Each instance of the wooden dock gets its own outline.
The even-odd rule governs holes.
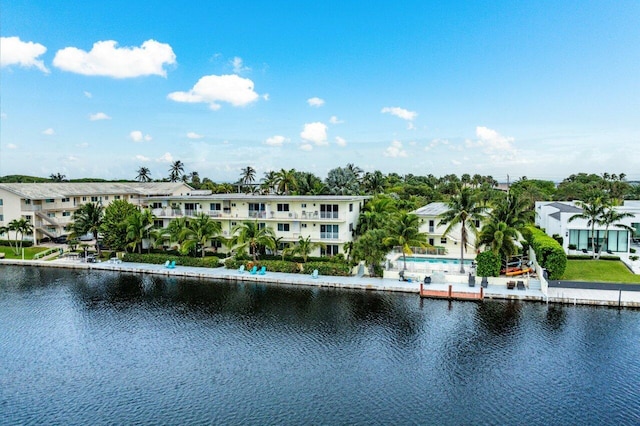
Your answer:
[[[453,300],[469,300],[482,301],[484,298],[484,288],[480,287],[479,292],[468,292],[456,290],[455,292],[453,289],[453,285],[449,284],[446,290],[431,289],[429,286],[422,283],[420,285],[420,298],[427,298],[444,299]]]

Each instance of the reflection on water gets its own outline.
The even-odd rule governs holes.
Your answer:
[[[491,301],[482,303],[424,300],[412,295],[254,284],[231,284],[176,278],[2,266],[0,282],[0,423],[13,424],[309,424],[639,424],[640,362],[637,355],[640,338],[640,311]]]

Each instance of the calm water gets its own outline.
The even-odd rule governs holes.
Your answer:
[[[640,424],[640,311],[498,302],[473,303],[418,300],[418,296],[254,285],[240,285],[99,272],[0,267],[0,424],[433,424]]]

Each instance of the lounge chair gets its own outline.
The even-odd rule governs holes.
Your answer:
[[[164,265],[165,268],[170,268],[170,266],[171,262],[168,260],[167,260]]]
[[[167,268],[172,269],[174,269],[176,266],[176,261],[174,260],[172,260],[167,267]]]
[[[265,275],[266,273],[266,266],[262,266],[260,270],[257,273],[260,275]]]
[[[520,290],[525,290],[525,286],[524,281],[519,280],[518,282],[517,280],[517,289]]]
[[[249,272],[251,273],[249,274],[256,274],[257,272],[257,266],[253,266]]]
[[[316,279],[318,278],[318,270],[316,269],[314,269],[311,275],[311,278]]]
[[[245,265],[243,264],[239,267],[238,272],[239,273],[244,273],[245,271]]]
[[[481,285],[483,288],[487,288],[488,286],[488,281],[487,277],[482,277],[481,284]]]
[[[508,281],[507,284],[507,289],[514,289],[516,284],[516,282],[514,281]]]

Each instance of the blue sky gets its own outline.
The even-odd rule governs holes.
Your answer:
[[[236,181],[242,168],[251,165],[261,177],[265,171],[293,168],[325,177],[328,170],[351,162],[368,171],[442,175],[464,173],[490,175],[501,181],[523,177],[558,180],[576,172],[625,173],[629,179],[640,179],[640,5],[639,1],[433,2],[291,1],[79,2],[3,0],[0,5],[1,55],[0,84],[0,175],[62,173],[69,177],[134,178],[139,167],[149,167],[153,178],[167,177],[170,161],[181,160],[187,169],[217,181]]]

